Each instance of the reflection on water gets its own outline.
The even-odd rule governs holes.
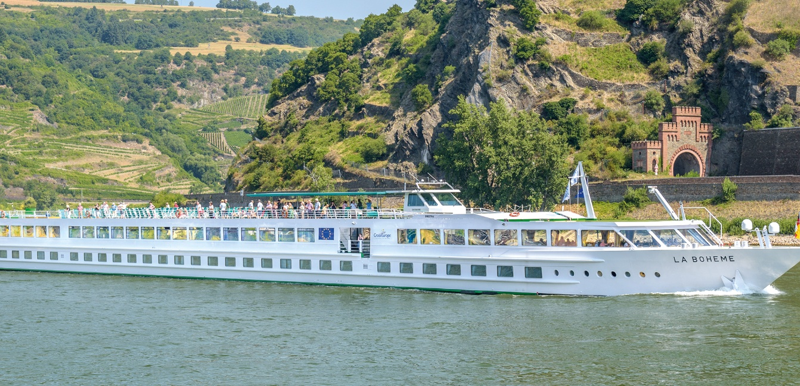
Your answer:
[[[348,288],[225,281],[163,279],[35,273],[0,272],[0,344],[2,384],[343,384],[688,384],[784,384],[798,382],[800,362],[800,270],[794,269],[776,283],[771,293],[747,295],[717,291],[695,293],[601,297],[476,296],[403,290]]]

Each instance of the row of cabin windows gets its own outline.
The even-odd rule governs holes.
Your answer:
[[[60,230],[60,226],[39,226],[27,225],[23,226],[17,225],[0,225],[0,237],[23,237],[34,238],[32,237],[41,238],[60,238],[61,233]]]
[[[531,278],[542,279],[542,267],[524,267],[524,274],[525,278]],[[470,275],[477,277],[487,277],[487,265],[470,265]],[[496,273],[497,277],[514,277],[514,266],[496,266]],[[445,274],[451,276],[462,276],[461,264],[445,264]],[[431,263],[422,263],[422,273],[428,275],[438,275],[437,264]],[[404,274],[414,274],[414,263],[404,263],[400,262],[398,268],[399,273]],[[392,273],[392,263],[388,262],[377,262],[377,271],[381,273]]]
[[[133,227],[111,226],[69,226],[69,238],[127,239],[173,240],[246,241],[279,242],[298,242],[311,243],[315,242],[315,228],[290,228],[248,227],[243,228],[233,227]]]
[[[541,229],[535,230],[497,229],[493,231],[486,229],[442,229],[397,229],[397,244],[450,245],[463,245],[544,246],[575,247],[579,246],[577,230],[550,230],[549,235],[546,230]],[[668,229],[664,230],[643,230],[623,230],[621,234],[612,230],[580,230],[581,245],[585,247],[628,247],[628,239],[637,247],[661,247],[659,241],[668,247],[679,247],[686,242],[704,245],[712,245],[695,229],[681,230]]]
[[[156,264],[165,265],[169,264],[176,265],[185,265],[202,266],[202,256],[189,256],[188,261],[184,255],[172,255],[171,261],[169,255],[161,255],[143,254],[140,259],[142,264]],[[70,252],[68,258],[72,261],[97,262],[104,262],[123,263],[123,254],[117,253],[108,254],[104,253],[95,253],[86,252],[82,254],[75,252]],[[273,269],[273,258],[257,258],[243,257],[240,265],[245,268],[254,268],[254,262],[258,260],[262,269]],[[220,266],[221,262],[226,267],[238,267],[237,257],[224,257],[222,261],[216,256],[206,256],[206,266]],[[322,271],[332,271],[333,265],[332,260],[319,260],[318,269]],[[308,259],[299,259],[298,268],[302,270],[312,270],[312,261]],[[124,254],[124,261],[130,264],[138,264],[139,254]],[[339,261],[339,271],[352,271],[352,261]],[[292,259],[279,259],[279,268],[284,269],[292,269]],[[12,250],[10,255],[11,259],[20,259],[20,250]],[[33,259],[33,251],[22,251],[24,259]],[[0,249],[0,259],[9,258],[9,251]],[[45,260],[45,251],[36,251],[37,260]],[[49,260],[58,260],[59,256],[57,252],[50,252]]]

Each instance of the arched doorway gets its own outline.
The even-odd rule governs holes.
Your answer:
[[[683,176],[688,174],[695,171],[696,175],[702,176],[702,171],[699,158],[693,153],[689,151],[686,151],[679,154],[675,159],[672,166],[672,176]]]

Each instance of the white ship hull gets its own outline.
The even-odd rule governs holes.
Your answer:
[[[672,228],[696,226],[693,222],[630,223],[588,222],[509,222],[475,214],[458,215],[420,215],[395,219],[1,219],[0,226],[59,227],[60,237],[0,237],[0,270],[11,270],[243,280],[331,285],[387,287],[474,293],[554,294],[567,295],[613,295],[712,290],[722,288],[739,274],[738,280],[754,291],[762,290],[800,261],[800,249],[704,246],[656,247],[647,248],[625,247],[608,248],[588,246],[558,247],[548,236],[549,246],[499,245],[448,245],[398,244],[398,229],[437,229],[464,229],[509,230],[541,229],[547,232],[559,229],[614,229],[619,232],[627,227]],[[244,229],[314,229],[315,235],[322,235],[322,229],[332,229],[330,240],[317,239],[311,242],[214,241],[70,238],[67,231],[71,226],[128,227],[134,225],[170,228],[213,227]],[[369,230],[369,245],[342,237],[349,229]],[[461,275],[453,275],[449,268],[457,266]],[[262,259],[271,259],[269,266],[261,264]],[[98,261],[103,253],[106,261]],[[217,265],[210,265],[212,256]],[[493,235],[491,244],[498,243]]]

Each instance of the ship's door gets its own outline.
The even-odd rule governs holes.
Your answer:
[[[345,253],[361,253],[362,257],[367,258],[370,256],[370,228],[340,228],[340,250]]]

